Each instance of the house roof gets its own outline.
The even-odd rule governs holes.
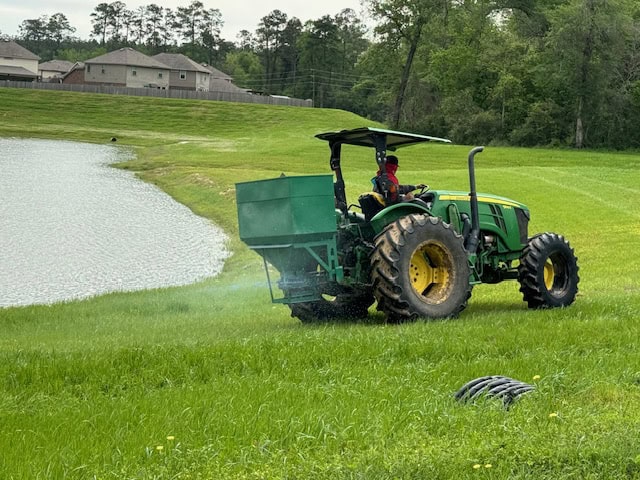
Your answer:
[[[85,61],[85,64],[123,65],[130,66],[134,66],[152,68],[158,68],[166,70],[170,69],[166,64],[162,63],[155,59],[133,49],[129,47],[125,47]]]
[[[229,81],[221,79],[211,78],[209,84],[209,92],[218,92],[241,93],[247,93],[247,90],[239,87],[235,85]]]
[[[25,77],[32,78],[37,78],[38,76],[37,74],[22,67],[14,66],[0,65],[0,76],[16,77],[25,78]]]
[[[54,72],[65,73],[69,71],[73,67],[74,63],[69,61],[61,60],[52,60],[47,62],[41,63],[38,67],[40,71],[50,71]]]
[[[0,40],[0,57],[5,57],[22,59],[33,60],[38,60],[41,58],[34,54],[25,48],[13,41],[7,40]]]
[[[229,82],[233,80],[233,78],[225,73],[207,64],[202,64],[202,66],[210,72],[212,80],[213,79],[218,79],[225,80]]]
[[[192,71],[210,74],[209,70],[183,54],[161,53],[151,57],[168,66],[173,70]]]

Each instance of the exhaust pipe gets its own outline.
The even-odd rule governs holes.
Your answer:
[[[476,188],[474,158],[476,154],[482,152],[485,148],[482,146],[478,146],[471,150],[468,156],[468,163],[470,187],[470,191],[469,195],[470,199],[472,229],[466,242],[467,246],[466,248],[469,253],[474,254],[478,251],[480,229],[479,222],[478,204]]]

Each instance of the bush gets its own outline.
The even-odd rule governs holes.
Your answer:
[[[513,144],[524,146],[531,146],[557,144],[559,139],[564,138],[562,125],[559,120],[560,116],[560,108],[555,102],[548,100],[548,101],[535,103],[530,106],[527,117],[523,125],[514,129],[511,133],[510,139]]]

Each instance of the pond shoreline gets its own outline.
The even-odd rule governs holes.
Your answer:
[[[0,178],[0,308],[25,305],[47,304],[84,298],[116,291],[133,291],[191,284],[219,274],[229,253],[226,247],[227,237],[221,229],[193,212],[156,187],[139,180],[133,172],[109,166],[130,159],[132,154],[128,149],[112,145],[34,139],[0,138],[0,148],[3,152],[0,164],[3,174]]]

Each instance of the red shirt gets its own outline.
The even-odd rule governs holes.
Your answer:
[[[385,169],[388,177],[390,181],[396,185],[399,185],[399,182],[395,174],[398,168],[398,165],[389,163],[385,163]],[[376,176],[380,176],[380,170],[378,170],[376,174]]]
[[[391,189],[395,191],[389,192],[390,199],[395,202],[398,198],[398,195],[403,195],[411,192],[416,189],[416,185],[400,185],[398,180],[395,174],[398,168],[398,165],[389,163],[385,163],[385,169],[387,174],[387,178],[395,185],[397,186],[397,189]],[[377,171],[376,178],[380,177],[380,170]],[[378,191],[376,187],[373,191]]]

